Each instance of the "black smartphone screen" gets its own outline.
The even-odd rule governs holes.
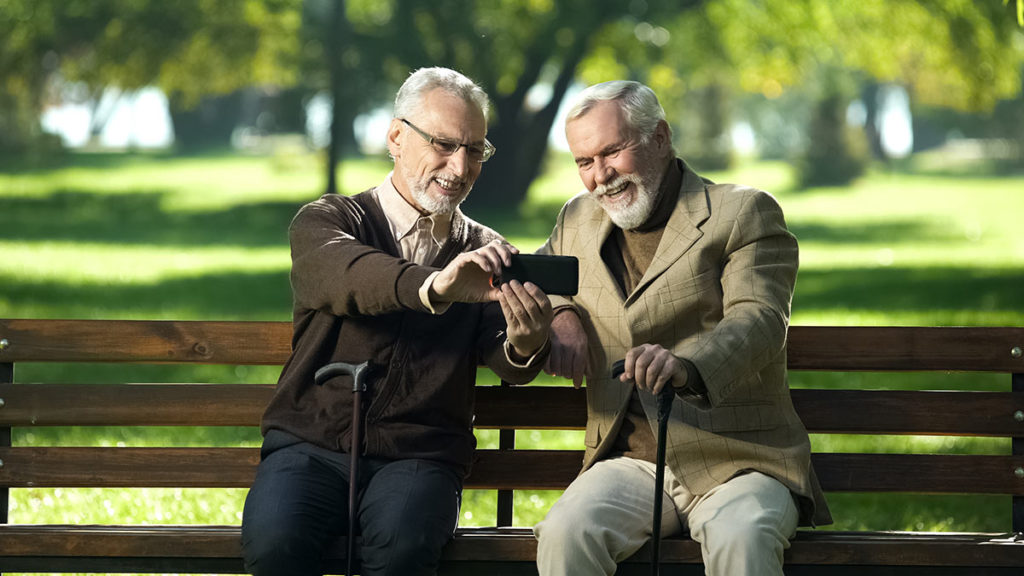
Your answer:
[[[577,258],[570,256],[526,254],[513,254],[510,266],[504,267],[496,282],[504,282],[515,279],[521,282],[532,282],[548,295],[575,295],[578,291],[579,266]]]

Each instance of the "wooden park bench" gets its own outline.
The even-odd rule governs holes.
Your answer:
[[[258,448],[218,447],[91,447],[11,444],[12,428],[66,426],[257,426],[274,384],[79,384],[19,381],[16,369],[26,363],[91,363],[281,365],[289,355],[290,323],[51,320],[0,320],[0,514],[0,572],[174,572],[241,573],[240,530],[238,525],[52,525],[8,523],[9,490],[30,487],[249,487],[258,459]],[[1008,438],[998,454],[889,453],[814,453],[814,463],[824,489],[830,493],[855,492],[1004,495],[1006,508],[997,525],[1007,526],[1003,533],[800,530],[786,554],[787,574],[1024,574],[1024,328],[791,327],[788,363],[792,371],[934,372],[937,389],[944,371],[1006,374],[1001,391],[884,391],[885,374],[871,375],[872,389],[794,389],[792,398],[809,431],[818,434],[982,436]],[[585,391],[564,387],[478,386],[476,426],[500,430],[500,449],[480,451],[466,487],[499,491],[494,528],[461,528],[444,553],[443,573],[480,575],[534,573],[535,543],[529,527],[513,527],[512,490],[563,490],[579,471],[582,451],[514,449],[514,430],[581,429],[585,422]],[[672,537],[660,547],[666,574],[701,573],[699,545],[684,537]],[[620,573],[648,573],[649,552],[646,547],[622,565]],[[344,568],[344,542],[338,542],[331,550],[327,566],[337,574]]]

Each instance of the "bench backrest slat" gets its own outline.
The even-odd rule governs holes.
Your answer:
[[[0,414],[0,426],[258,426],[264,409],[275,389],[270,384],[0,384],[0,398],[5,402]],[[814,433],[841,433],[996,436],[1018,435],[1024,425],[1013,418],[1014,407],[1024,411],[1024,393],[996,392],[937,392],[838,390],[792,390],[793,401],[808,430]],[[513,387],[479,386],[475,424],[479,428],[556,429],[583,429],[586,419],[585,390],[568,387]]]
[[[1011,373],[1024,371],[1024,358],[1012,354],[1014,347],[1024,347],[1024,328],[1003,327],[836,327],[792,326],[788,336],[788,367],[794,370],[865,371],[970,371]]]
[[[259,455],[258,448],[112,448],[78,447],[1,447],[0,486],[21,487],[224,487],[247,488],[251,483]],[[908,454],[813,454],[814,467],[826,491],[869,491],[935,493],[1004,494],[1024,495],[1024,485],[1010,472],[1021,458],[1012,456]],[[466,481],[466,487],[472,489],[564,489],[579,472],[582,460],[582,450],[482,450],[477,452],[473,471]]]
[[[0,411],[0,426],[258,426],[263,412],[274,391],[274,385],[265,384],[0,384],[0,396],[4,401],[4,409]]]
[[[0,354],[0,362],[43,361],[80,362],[161,362],[217,364],[283,364],[289,355],[292,326],[287,322],[32,320],[0,319],[0,339],[8,339],[9,347]],[[924,327],[838,327],[792,326],[789,331],[788,363],[793,370],[941,371],[1024,372],[1024,358],[1011,355],[1013,347],[1024,347],[1024,328]]]
[[[253,365],[282,365],[290,354],[292,324],[287,322],[155,321],[89,320],[0,320],[0,338],[8,340],[8,349],[0,354],[0,362],[108,362],[230,364]]]

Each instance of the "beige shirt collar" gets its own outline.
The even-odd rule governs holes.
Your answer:
[[[431,237],[438,250],[447,239],[451,228],[452,214],[435,214],[423,215],[403,198],[392,183],[393,171],[387,175],[384,182],[375,189],[375,194],[388,221],[393,236],[397,242],[401,243],[402,239],[416,231],[417,223],[421,218],[427,218],[431,225]]]

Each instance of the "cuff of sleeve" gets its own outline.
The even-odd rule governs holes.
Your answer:
[[[524,368],[532,366],[538,358],[546,354],[550,347],[550,340],[545,341],[543,345],[528,358],[524,361],[517,359],[521,358],[514,350],[510,342],[506,339],[503,345],[504,350],[507,361],[514,367],[519,368]]]
[[[564,312],[571,312],[577,315],[577,317],[580,317],[579,311],[577,309],[574,305],[567,303],[556,305],[552,302],[553,306],[552,311],[552,318]]]
[[[434,280],[441,271],[435,271],[428,276],[421,285],[418,292],[421,304],[432,314],[439,315],[447,311],[452,303],[435,303],[430,300],[429,291]]]
[[[691,393],[699,396],[707,393],[707,388],[699,371],[693,362],[685,358],[679,358],[687,373],[687,377],[683,385],[677,386],[673,383],[677,393],[681,393],[685,390]]]

